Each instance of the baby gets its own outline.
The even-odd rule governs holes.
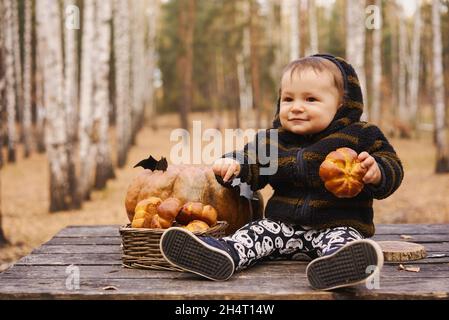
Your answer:
[[[265,218],[248,223],[233,234],[224,238],[198,237],[182,228],[171,228],[162,235],[160,244],[161,252],[169,262],[183,269],[213,280],[227,280],[237,271],[244,269],[262,260],[307,258],[311,260],[306,270],[308,280],[312,288],[326,290],[354,285],[368,281],[378,275],[383,264],[383,255],[379,246],[368,238],[374,235],[375,229],[373,222],[373,199],[383,199],[392,194],[400,185],[403,177],[403,167],[395,151],[378,127],[359,120],[363,111],[363,99],[357,76],[353,68],[345,60],[329,55],[320,54],[293,61],[284,70],[281,81],[280,95],[272,128],[257,134],[254,143],[275,144],[277,149],[278,171],[270,176],[261,174],[263,165],[257,161],[249,161],[250,143],[241,151],[235,151],[215,161],[212,171],[226,182],[239,178],[250,185],[254,192],[270,184],[275,192],[265,207]],[[362,167],[366,170],[363,180],[365,187],[357,196],[349,199],[338,198],[326,189],[319,176],[319,167],[329,153],[341,147],[348,147],[356,151]],[[278,130],[278,142],[266,138],[269,130]]]

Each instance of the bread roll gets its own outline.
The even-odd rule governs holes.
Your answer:
[[[361,192],[364,187],[363,178],[367,170],[361,167],[361,163],[358,159],[358,154],[353,150],[344,146],[344,148],[340,148],[328,154],[326,158],[321,165],[319,171],[319,176],[323,181],[326,189],[339,198],[350,198],[354,197]]]

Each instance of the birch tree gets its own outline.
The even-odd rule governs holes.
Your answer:
[[[18,1],[16,0],[11,2],[12,6],[12,17],[13,39],[14,65],[16,93],[16,109],[18,120],[18,122],[22,125],[23,123],[24,92],[21,57],[20,39],[18,7]],[[20,143],[24,140],[23,130],[21,130],[18,136]],[[23,126],[19,127],[22,129]]]
[[[398,96],[399,118],[402,127],[408,121],[409,117],[406,98],[407,98],[406,92],[407,62],[407,35],[405,23],[405,18],[403,12],[399,12],[399,17],[398,15],[399,23],[399,62],[398,85]]]
[[[251,77],[252,99],[252,106],[255,111],[256,115],[256,128],[261,128],[261,99],[260,76],[260,67],[259,63],[260,59],[259,54],[259,48],[258,11],[258,5],[255,0],[251,0],[250,5],[250,20],[249,24],[250,28],[250,63]]]
[[[315,54],[319,52],[318,45],[318,37],[317,18],[316,5],[315,0],[308,0],[308,12],[309,24],[310,44],[310,48],[311,54]]]
[[[97,2],[97,8],[98,12],[95,29],[97,30],[98,37],[96,43],[96,54],[97,58],[95,80],[95,86],[94,103],[95,107],[94,116],[94,135],[98,135],[98,146],[96,162],[95,177],[95,188],[100,189],[105,187],[107,180],[115,177],[111,159],[108,133],[109,125],[109,119],[108,115],[110,106],[109,96],[109,83],[111,40],[111,30],[112,8],[111,0],[102,0]]]
[[[442,55],[443,52],[442,47],[441,22],[440,13],[441,15],[440,0],[432,0],[432,19],[433,41],[433,84],[434,88],[435,122],[436,152],[436,172],[439,173],[449,172],[449,154],[447,136],[447,131],[445,107],[444,77]]]
[[[300,28],[299,21],[299,0],[290,0],[290,31],[291,29],[290,38],[290,61],[298,59],[300,56],[300,31],[299,26]]]
[[[14,49],[15,51],[14,42],[15,37],[14,34],[14,14],[13,12],[14,8],[13,3],[16,0],[4,0],[4,11],[5,17],[4,21],[5,31],[5,44],[4,46],[6,81],[5,89],[6,93],[7,128],[8,146],[8,162],[15,162],[16,156],[16,131],[15,127],[16,107],[16,85],[15,60]]]
[[[5,29],[4,20],[5,22],[4,15],[4,7],[3,0],[0,4],[0,28],[1,26],[0,35],[0,112],[3,116],[4,111],[3,106],[4,108],[4,101],[3,96],[5,84],[5,76],[3,63],[4,47],[4,36],[3,34]],[[0,246],[6,244],[7,242],[3,229],[2,220],[2,210],[1,195],[0,191]],[[4,123],[2,117],[0,117],[0,151],[3,146],[3,125]],[[3,161],[0,155],[0,189],[1,191],[1,169],[3,165]]]
[[[408,90],[408,102],[410,110],[409,113],[413,128],[416,129],[417,121],[418,104],[419,94],[420,63],[421,31],[422,20],[421,15],[421,0],[416,0],[416,9],[414,17],[413,38],[412,42],[411,55],[411,71]]]
[[[347,0],[346,5],[346,57],[349,62],[354,68],[358,76],[361,87],[364,100],[367,101],[366,81],[365,72],[365,61],[364,57],[365,53],[365,6],[366,0]],[[365,105],[362,117],[365,121],[368,117],[368,109]]]
[[[380,124],[381,92],[382,67],[381,54],[382,32],[382,0],[376,0],[376,6],[378,11],[374,18],[376,19],[374,25],[373,37],[372,58],[372,98],[371,113],[372,121],[377,124]]]
[[[96,0],[89,0],[84,2],[83,28],[81,68],[81,82],[80,105],[79,140],[80,175],[79,174],[78,193],[82,201],[90,199],[90,193],[94,184],[96,156],[98,137],[96,127],[100,123],[94,121],[94,103],[93,99],[95,92],[94,76],[97,70],[97,54],[95,50],[97,32],[95,24],[96,14]]]
[[[68,157],[70,157],[68,140],[66,128],[67,128],[64,98],[64,88],[63,65],[62,42],[61,14],[58,2],[51,0],[37,0],[37,16],[42,19],[38,31],[45,35],[47,47],[43,56],[45,73],[45,95],[46,117],[45,133],[46,139],[46,146],[50,169],[50,212],[70,209],[73,194],[76,190],[70,190],[68,174],[69,170],[69,164]]]
[[[178,75],[181,81],[181,94],[178,102],[178,106],[180,113],[182,128],[189,129],[188,116],[192,108],[193,90],[192,84],[193,82],[192,75],[193,77],[193,49],[194,27],[196,0],[182,0],[180,3],[180,7],[178,25],[178,38],[180,42],[180,51],[177,63]]]
[[[116,123],[117,145],[117,161],[118,167],[122,167],[126,164],[127,152],[129,147],[131,132],[131,121],[129,105],[130,99],[130,69],[129,50],[130,46],[129,31],[129,5],[128,0],[114,0],[114,44],[115,48],[116,100]]]
[[[146,54],[145,52],[147,69],[146,70],[147,79],[145,82],[148,84],[145,91],[146,97],[145,95],[146,106],[148,106],[148,119],[151,127],[155,128],[156,124],[156,112],[154,94],[154,71],[155,71],[157,55],[156,54],[156,29],[158,24],[160,13],[160,0],[156,0],[154,1],[149,1],[147,9],[147,39],[148,43],[146,47]]]
[[[24,88],[23,121],[23,126],[22,131],[24,140],[24,155],[27,159],[31,152],[32,137],[31,126],[31,114],[32,92],[32,19],[33,1],[24,1],[25,9],[25,19],[24,42]]]
[[[2,204],[1,199],[2,201],[1,192],[0,194],[0,247],[6,244],[7,244],[7,240],[4,233],[3,229],[2,218]],[[0,173],[0,191],[1,189],[1,172]],[[0,170],[1,171],[1,167]]]
[[[6,84],[5,71],[5,62],[4,43],[5,41],[4,36],[5,26],[6,28],[5,22],[5,18],[3,1],[0,1],[0,149],[2,149],[4,144],[4,139],[5,135],[4,128],[6,110],[5,101],[5,88]],[[0,152],[0,168],[3,166],[4,162],[3,156],[3,152]]]

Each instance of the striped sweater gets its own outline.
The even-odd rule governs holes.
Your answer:
[[[273,123],[273,128],[259,131],[253,142],[246,145],[243,150],[223,155],[238,160],[241,165],[241,171],[237,177],[250,185],[253,192],[270,184],[274,191],[265,208],[265,217],[316,229],[341,226],[353,227],[367,237],[374,235],[375,229],[373,222],[373,199],[382,199],[391,195],[400,186],[404,174],[401,162],[392,146],[378,127],[360,120],[363,109],[363,98],[356,74],[352,67],[342,59],[327,55],[319,55],[335,63],[343,73],[345,92],[343,106],[339,109],[330,125],[322,132],[307,136],[294,134],[282,128],[279,119],[280,100],[278,100],[276,113]],[[383,175],[379,185],[365,185],[364,189],[356,197],[348,199],[338,198],[325,189],[323,181],[319,178],[319,167],[328,154],[340,147],[348,147],[359,153],[366,151],[375,158]],[[266,147],[265,153],[270,146],[277,148],[278,166],[277,173],[270,175],[260,174],[263,165],[257,160],[260,147]],[[278,141],[270,141],[269,130],[278,130]],[[256,151],[254,156],[251,151],[254,146]],[[252,162],[248,160],[251,155]]]

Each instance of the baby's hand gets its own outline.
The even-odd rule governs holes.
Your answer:
[[[377,163],[375,159],[367,152],[363,152],[358,155],[358,160],[362,162],[361,163],[362,168],[367,170],[363,178],[363,182],[366,184],[370,184],[377,185],[380,183],[381,179],[381,172]]]
[[[213,173],[222,177],[224,182],[227,182],[231,177],[236,176],[240,173],[240,164],[236,160],[228,158],[222,158],[215,160],[215,161],[212,167]]]

